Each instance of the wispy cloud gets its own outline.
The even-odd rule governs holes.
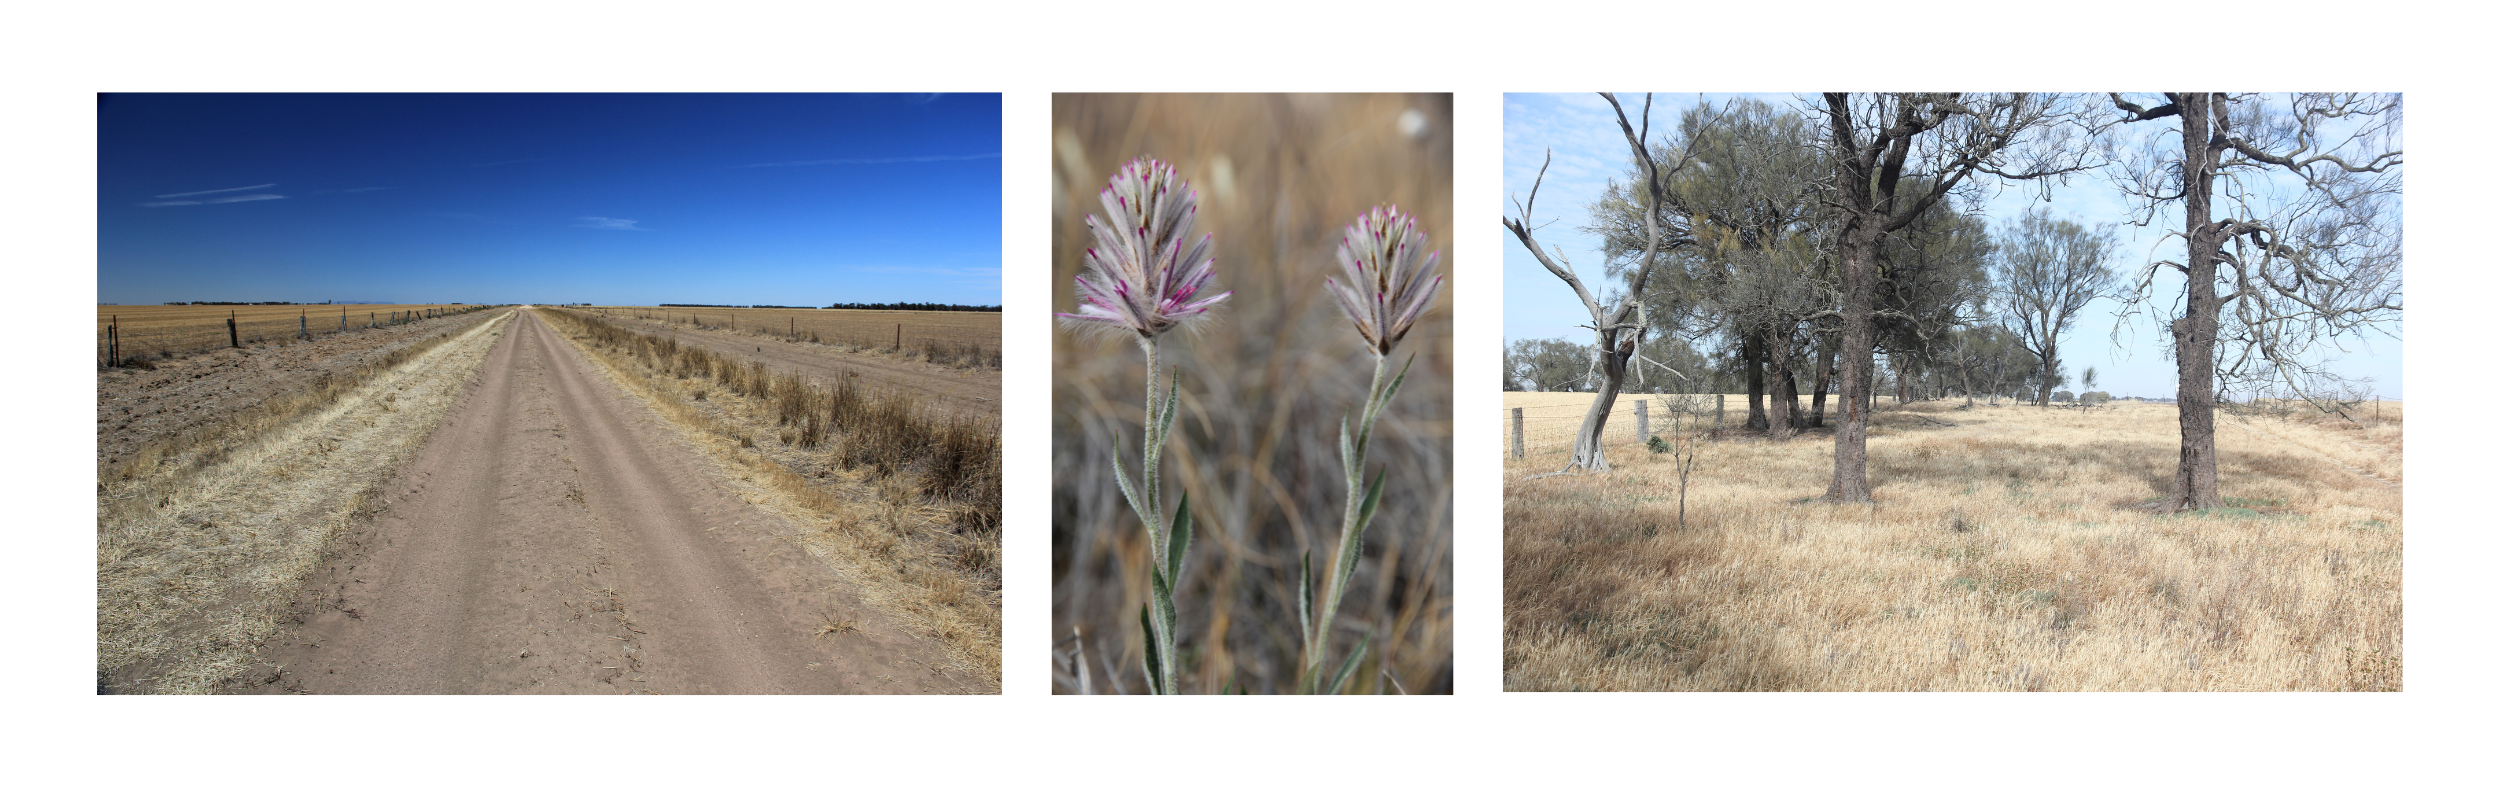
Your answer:
[[[228,192],[257,190],[275,187],[274,183],[251,186],[168,194],[155,195],[159,199],[170,199]]]
[[[273,194],[249,194],[198,200],[173,200],[138,203],[142,207],[158,207],[200,205],[285,199],[285,195]]]
[[[861,273],[888,273],[911,274],[963,277],[979,277],[995,279],[1001,275],[1002,268],[994,267],[976,267],[954,268],[894,265],[860,265],[858,266],[845,266],[846,270]]]
[[[993,152],[984,154],[958,155],[933,155],[921,156],[804,160],[740,165],[735,168],[778,167],[831,165],[867,165],[979,160],[999,158],[1001,154]]]
[[[593,229],[639,231],[648,230],[637,226],[639,220],[602,217],[578,217],[581,223],[573,226]]]

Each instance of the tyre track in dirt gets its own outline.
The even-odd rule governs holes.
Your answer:
[[[324,693],[722,693],[745,694],[908,693],[982,691],[945,664],[939,647],[869,609],[821,562],[776,535],[791,526],[725,489],[710,466],[644,406],[625,397],[554,330],[525,310],[485,361],[473,385],[419,455],[389,486],[387,511],[339,545],[295,607],[300,624],[275,636],[263,655],[277,667],[260,678],[262,691]]]

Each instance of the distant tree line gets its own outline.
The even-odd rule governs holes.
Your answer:
[[[887,310],[892,311],[949,311],[972,312],[1001,312],[1002,306],[986,306],[925,303],[841,303],[820,308],[825,309]],[[772,309],[817,309],[817,307],[770,305],[734,305],[665,303],[658,306],[674,308]]]
[[[282,301],[242,302],[220,301],[191,301],[185,302],[177,301],[175,302],[165,302],[166,305],[216,305],[239,306],[278,305],[300,305],[296,302]],[[313,305],[307,303],[301,305]],[[328,301],[322,304],[327,305]]]
[[[1001,312],[1003,307],[994,305],[988,306],[923,303],[838,303],[824,308],[828,309],[881,310],[915,311]]]

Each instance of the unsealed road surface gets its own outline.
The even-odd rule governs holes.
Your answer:
[[[556,331],[524,309],[487,357],[474,382],[415,460],[386,488],[385,511],[348,536],[311,580],[294,610],[301,623],[282,630],[263,652],[278,667],[260,677],[262,691],[332,693],[912,693],[987,691],[947,664],[937,645],[864,606],[822,562],[776,536],[792,526],[728,490],[708,462],[646,406],[626,396]]]

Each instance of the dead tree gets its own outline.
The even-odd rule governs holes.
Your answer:
[[[1614,109],[1621,130],[1632,152],[1649,208],[1644,211],[1644,249],[1626,274],[1624,291],[1609,309],[1574,273],[1567,259],[1551,254],[1533,237],[1532,209],[1546,169],[1542,166],[1526,203],[1517,203],[1518,218],[1505,218],[1504,225],[1538,261],[1571,288],[1591,315],[1596,341],[1593,346],[1596,395],[1576,437],[1571,462],[1563,470],[1580,469],[1597,472],[1610,471],[1600,440],[1614,400],[1622,388],[1624,373],[1649,327],[1637,319],[1639,302],[1662,255],[1672,241],[1659,207],[1666,204],[1667,183],[1682,166],[1682,157],[1673,169],[1661,170],[1647,146],[1649,104],[1645,98],[1643,117],[1637,130],[1612,94],[1600,93]],[[1545,165],[1550,166],[1550,151]]]
[[[2113,92],[2108,98],[2125,124],[2177,119],[2176,155],[2162,146],[2167,129],[2128,161],[2120,185],[2138,204],[2137,222],[2149,226],[2176,208],[2186,257],[2149,263],[2135,281],[2124,315],[2146,310],[2165,320],[2178,371],[2181,448],[2169,509],[2190,510],[2220,507],[2214,414],[2218,389],[2277,380],[2304,399],[2342,384],[2320,353],[2373,330],[2393,336],[2402,311],[2402,99],[2400,95],[2316,93],[2279,97],[2214,93],[2166,93],[2149,108]],[[2165,270],[2181,273],[2183,294],[2175,308],[2156,305],[2152,286]]]

